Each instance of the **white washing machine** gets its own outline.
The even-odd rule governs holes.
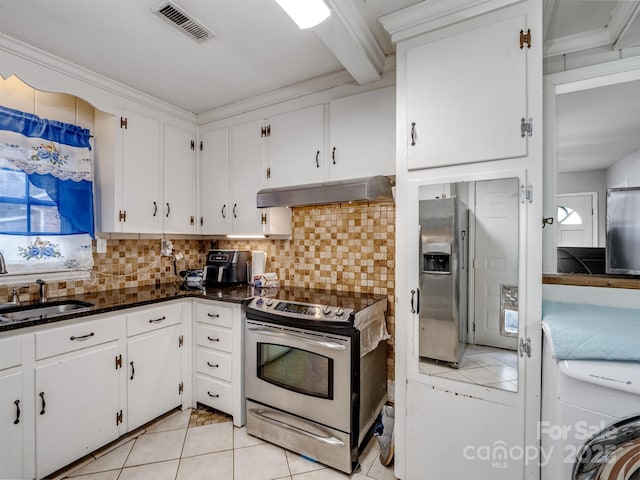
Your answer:
[[[556,360],[545,329],[542,380],[542,408],[539,432],[541,443],[541,480],[640,480],[640,405],[640,363],[632,362],[571,360]],[[581,462],[576,466],[576,458],[581,458]]]

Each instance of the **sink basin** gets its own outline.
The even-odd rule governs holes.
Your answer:
[[[9,307],[0,309],[0,323],[27,321],[48,318],[66,314],[94,306],[92,303],[73,300],[66,300],[62,301],[54,301],[43,303]]]

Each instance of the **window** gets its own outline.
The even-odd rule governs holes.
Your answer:
[[[94,232],[93,219],[93,162],[89,140],[90,132],[78,126],[40,118],[34,115],[0,106],[0,251],[4,256],[9,273],[34,273],[66,270],[89,269],[94,265],[91,250],[91,238]]]
[[[558,215],[558,223],[565,225],[580,225],[583,223],[581,218],[579,214],[574,210],[568,207],[562,206],[558,206],[557,217]]]

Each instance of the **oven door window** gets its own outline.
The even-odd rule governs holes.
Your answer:
[[[267,343],[257,343],[257,370],[258,377],[267,382],[291,391],[315,397],[333,400],[333,359],[308,351],[287,346]]]

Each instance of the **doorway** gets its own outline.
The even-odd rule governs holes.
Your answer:
[[[505,334],[503,316],[511,311],[504,309],[505,288],[518,285],[518,259],[519,237],[518,233],[519,215],[519,185],[516,178],[501,179],[476,182],[476,188],[474,204],[475,253],[474,272],[474,309],[475,315],[473,324],[474,344],[513,350],[517,350],[517,336]]]

